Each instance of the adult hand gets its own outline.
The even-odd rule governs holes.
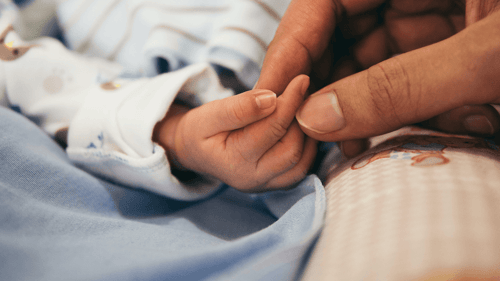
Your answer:
[[[268,50],[256,88],[266,88],[280,94],[291,79],[300,73],[311,74],[320,90],[307,99],[296,115],[304,132],[315,139],[326,141],[340,141],[360,139],[388,132],[408,124],[423,122],[435,128],[452,133],[472,133],[490,135],[500,131],[500,115],[488,104],[500,102],[500,1],[408,0],[319,0],[315,1],[293,0],[289,7]],[[342,144],[344,154],[352,156],[362,151],[364,142],[350,141]],[[348,45],[348,51],[338,53],[339,47]]]

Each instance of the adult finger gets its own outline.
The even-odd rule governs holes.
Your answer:
[[[451,133],[486,135],[491,135],[497,133],[500,129],[500,116],[497,111],[490,105],[475,105],[461,107],[447,112],[433,118],[425,122],[424,125],[435,129]],[[465,24],[470,25],[484,18],[489,14],[500,8],[500,0],[486,1],[466,0],[466,15]]]
[[[342,154],[348,158],[351,158],[356,156],[368,149],[368,139],[359,139],[357,140],[350,140],[344,141],[339,144],[341,148]],[[349,60],[346,60],[340,64],[333,76],[331,81],[337,81],[350,75],[355,74],[356,66],[354,62]]]
[[[368,34],[354,46],[353,50],[355,59],[364,70],[388,58],[394,52],[407,52],[442,40],[451,36],[456,32],[454,27],[450,20],[444,15],[432,14],[425,14],[409,15],[404,12],[390,10],[385,13],[385,25],[378,27]],[[368,148],[366,139],[344,141],[340,145],[343,155],[349,158],[355,157]],[[415,7],[407,4],[415,4],[413,3],[406,3],[406,8],[410,8],[412,13],[415,8],[419,8],[420,13],[422,8],[429,8],[435,10],[436,6],[426,7]],[[401,2],[393,2],[393,5],[401,4]],[[427,4],[440,4],[432,2]]]
[[[363,68],[367,68],[397,53],[402,53],[414,50],[440,41],[449,37],[462,30],[464,25],[464,14],[452,15],[436,13],[430,6],[431,10],[426,13],[410,14],[392,8],[386,11],[384,15],[385,24],[373,30],[367,34],[354,46],[353,50],[354,56],[359,63]],[[412,11],[415,8],[410,6]]]
[[[361,40],[354,46],[353,50],[354,56],[356,60],[363,69],[369,68],[375,64],[380,62],[388,58],[391,54],[389,45],[390,45],[387,33],[386,27],[384,26],[376,29]]]
[[[343,38],[348,39],[354,38],[358,38],[368,33],[376,28],[382,24],[380,11],[377,9],[355,16],[347,18],[342,21],[339,26],[342,33]]]
[[[473,134],[485,136],[490,136],[495,134],[500,131],[500,114],[490,105],[468,105],[443,113],[424,122],[423,125],[427,127],[449,133],[458,134]]]
[[[375,65],[367,70],[348,77],[330,85],[308,98],[297,114],[297,119],[305,133],[318,140],[335,141],[362,138],[389,132],[405,125],[423,121],[451,109],[470,104],[500,103],[500,82],[497,77],[500,73],[500,46],[498,42],[500,35],[500,12],[496,12],[490,16],[470,26],[461,32],[441,42],[394,57]]]
[[[401,12],[397,10],[388,10],[385,15],[385,25],[379,27],[371,32],[353,47],[354,56],[361,67],[365,69],[370,67],[386,59],[394,52],[407,52],[440,41],[453,35],[456,31],[452,23],[447,16],[433,13],[427,14],[407,15],[407,11]],[[358,155],[368,148],[366,139],[344,141],[340,145],[342,152],[346,157],[351,158]],[[410,5],[415,3],[409,3],[401,8],[409,8],[410,12],[414,12],[415,8],[419,8],[417,11],[421,13],[421,9],[426,8],[433,10],[440,4],[436,1],[428,4],[434,4],[434,6],[417,7]],[[401,2],[393,2],[393,5],[401,4]]]
[[[356,139],[354,140],[350,140],[342,141],[340,144],[341,151],[344,156],[348,158],[352,158],[360,154],[365,151],[369,148],[369,143],[368,139]]]
[[[435,13],[428,13],[424,14],[410,15],[393,10],[388,10],[385,15],[385,25],[386,31],[390,39],[393,50],[396,53],[403,53],[435,43],[454,35],[457,31],[454,24],[447,15]]]
[[[295,77],[300,74],[309,74],[312,64],[318,60],[323,54],[327,47],[336,25],[342,14],[356,14],[373,8],[384,2],[384,0],[368,0],[364,1],[354,0],[319,0],[315,1],[305,0],[294,0],[291,3],[281,21],[274,38],[269,47],[265,57],[260,77],[255,87],[269,89],[279,94],[285,89],[287,84]]]

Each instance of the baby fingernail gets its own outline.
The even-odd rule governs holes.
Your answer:
[[[333,91],[328,93],[318,94],[310,96],[304,103],[296,115],[296,118],[300,125],[310,130],[320,134],[323,134],[339,130],[345,127],[346,123],[336,95]]]
[[[273,106],[276,102],[276,94],[270,91],[267,90],[262,93],[258,94],[255,99],[258,106],[261,110],[269,108]]]
[[[466,117],[463,122],[463,124],[466,130],[472,133],[491,135],[492,135],[496,132],[495,131],[491,123],[486,116],[482,115],[473,115]]]

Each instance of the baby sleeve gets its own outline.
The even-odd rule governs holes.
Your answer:
[[[196,200],[212,194],[219,188],[220,182],[206,177],[188,184],[182,183],[173,176],[163,148],[151,142],[154,125],[164,117],[174,99],[178,98],[191,105],[199,105],[213,100],[231,96],[234,92],[223,88],[217,75],[210,64],[202,63],[152,78],[144,78],[135,80],[117,79],[122,70],[120,65],[101,59],[84,56],[67,50],[59,41],[49,38],[43,38],[32,41],[24,41],[16,33],[5,16],[0,18],[0,88],[2,93],[1,104],[9,106],[32,120],[53,138],[58,131],[68,128],[68,156],[77,166],[95,175],[127,186],[145,189],[179,200]]]
[[[58,40],[51,38],[42,38],[31,41],[25,41],[18,35],[6,17],[2,16],[0,20],[0,90],[2,94],[1,105],[8,106],[29,118],[51,136],[61,129],[68,127],[75,114],[79,109],[88,92],[89,87],[99,84],[114,78],[121,72],[122,68],[119,64],[96,58],[91,58],[68,51]]]
[[[72,121],[69,128],[67,154],[77,165],[94,174],[128,186],[146,189],[179,200],[195,200],[211,195],[219,188],[220,182],[208,179],[191,184],[184,184],[172,175],[165,151],[162,147],[152,142],[152,134],[155,124],[165,116],[171,103],[179,94],[183,99],[202,103],[209,102],[211,99],[232,96],[232,91],[223,88],[213,68],[208,63],[200,63],[154,77],[135,80],[118,79],[95,87],[91,89],[81,108]]]

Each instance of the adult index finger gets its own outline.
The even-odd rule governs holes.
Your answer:
[[[296,0],[292,1],[283,17],[279,26],[266,54],[259,80],[254,88],[268,89],[278,94],[282,93],[290,81],[299,74],[309,74],[312,64],[319,59],[320,59],[327,47],[336,25],[342,14],[353,15],[368,10],[377,6],[384,2],[384,0],[318,0],[314,1],[306,0]]]

